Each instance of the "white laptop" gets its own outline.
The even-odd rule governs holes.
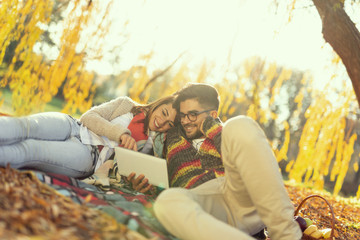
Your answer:
[[[168,174],[167,167],[167,163],[165,159],[160,158],[150,155],[138,152],[124,148],[120,147],[115,147],[115,159],[118,164],[118,172],[122,175],[127,176],[133,172],[137,175],[144,174],[145,177],[148,178],[150,184],[163,188],[169,188]]]

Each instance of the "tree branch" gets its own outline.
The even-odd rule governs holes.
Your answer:
[[[322,31],[325,41],[329,43],[337,54],[339,55],[344,65],[351,80],[359,106],[360,106],[360,35],[359,31],[344,10],[344,4],[342,0],[312,0],[318,11],[322,21]]]
[[[166,73],[182,56],[185,52],[184,52],[180,54],[170,65],[160,72],[156,74],[150,79],[148,81],[145,85],[144,89],[145,89],[153,82],[158,78]]]
[[[165,74],[168,70],[170,70],[173,65],[182,57],[185,52],[183,52],[168,66],[163,70],[160,72],[159,72],[150,78],[146,83],[143,89],[143,90],[140,95],[139,98],[142,99],[144,98],[144,95],[145,91],[150,84],[151,84],[157,79],[161,76]]]

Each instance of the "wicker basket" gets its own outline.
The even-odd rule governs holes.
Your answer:
[[[318,195],[310,195],[301,201],[301,202],[297,208],[294,213],[294,216],[297,216],[302,206],[308,199],[316,197],[321,199],[324,200],[330,209],[332,215],[331,234],[330,238],[327,239],[334,240],[335,240],[334,234],[335,226],[335,217],[333,209],[329,202],[323,197]],[[303,234],[302,240],[317,240],[317,239],[308,235]],[[323,239],[322,237],[321,239]]]

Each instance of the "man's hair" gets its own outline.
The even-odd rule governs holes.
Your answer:
[[[207,110],[218,110],[220,98],[217,89],[212,86],[208,84],[200,83],[188,83],[181,89],[177,92],[177,96],[173,104],[173,106],[179,113],[180,107],[180,103],[189,99],[194,99],[198,101],[201,107],[202,107]]]

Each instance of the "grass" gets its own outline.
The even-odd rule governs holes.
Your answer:
[[[1,90],[0,91],[4,99],[4,103],[0,106],[0,112],[1,112],[12,115],[14,114],[14,112],[11,105],[12,100],[12,95],[10,90],[6,88],[5,88]],[[43,112],[61,112],[63,108],[64,104],[64,100],[57,98],[52,98],[52,99],[49,103],[45,105],[44,110],[40,111]],[[80,114],[72,114],[73,117],[78,118],[80,117]],[[34,112],[40,112],[35,110]]]
[[[1,97],[4,98],[4,102],[0,107],[0,112],[3,112],[8,114],[12,114],[13,112],[12,108],[11,107],[11,92],[7,89],[2,89],[1,92]]]

